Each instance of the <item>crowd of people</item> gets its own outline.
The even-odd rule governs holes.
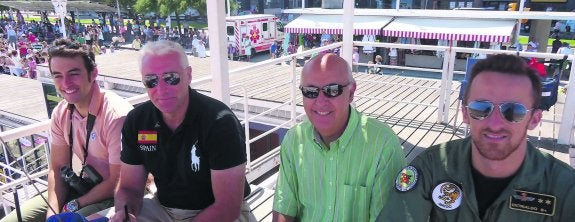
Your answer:
[[[14,44],[6,38],[0,37],[0,73],[4,74],[8,74],[35,79],[36,77],[36,70],[37,64],[45,63],[47,59],[48,42],[38,42],[37,38],[31,31],[26,34],[22,33]]]
[[[68,38],[90,51],[95,55],[112,53],[122,45],[128,43],[132,43],[132,48],[139,51],[145,43],[166,39],[177,42],[193,51],[195,56],[205,57],[208,44],[208,36],[205,30],[185,28],[181,31],[177,28],[141,25],[139,20],[123,22],[112,18],[108,24],[101,18],[98,23],[93,19],[91,24],[84,24],[76,23],[66,19],[66,29]],[[41,22],[33,20],[28,22],[24,20],[20,13],[16,13],[15,17],[8,16],[0,18],[0,73],[35,79],[36,75],[36,66],[47,62],[49,46],[54,40],[62,35],[59,24],[49,22],[45,19]]]

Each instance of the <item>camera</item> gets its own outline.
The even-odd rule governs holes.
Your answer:
[[[77,176],[71,168],[67,166],[63,166],[61,169],[61,176],[68,185],[75,191],[80,195],[83,195],[89,192],[93,187],[101,182],[102,178],[96,170],[90,165],[83,166],[83,173],[82,177]]]

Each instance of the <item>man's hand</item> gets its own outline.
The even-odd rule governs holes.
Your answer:
[[[121,209],[115,213],[110,219],[111,222],[123,222],[127,221],[131,222],[135,222],[137,221],[136,216],[132,213],[128,213],[127,215],[125,209]],[[128,216],[128,218],[125,217]]]
[[[142,165],[131,165],[123,163],[122,162],[120,179],[114,197],[116,213],[111,219],[111,221],[123,222],[125,221],[136,222],[136,215],[141,211],[145,185],[148,178],[148,173]]]

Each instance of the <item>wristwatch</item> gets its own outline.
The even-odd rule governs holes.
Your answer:
[[[78,199],[74,199],[72,200],[65,205],[66,210],[69,212],[74,212],[78,210],[79,210],[79,204],[77,200]]]

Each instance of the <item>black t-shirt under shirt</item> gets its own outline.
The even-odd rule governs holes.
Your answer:
[[[516,175],[514,174],[508,177],[502,178],[494,178],[488,177],[483,175],[473,167],[471,167],[475,190],[476,199],[479,211],[480,218],[484,218],[483,217],[488,207],[498,198],[501,193],[507,186],[514,177]]]

